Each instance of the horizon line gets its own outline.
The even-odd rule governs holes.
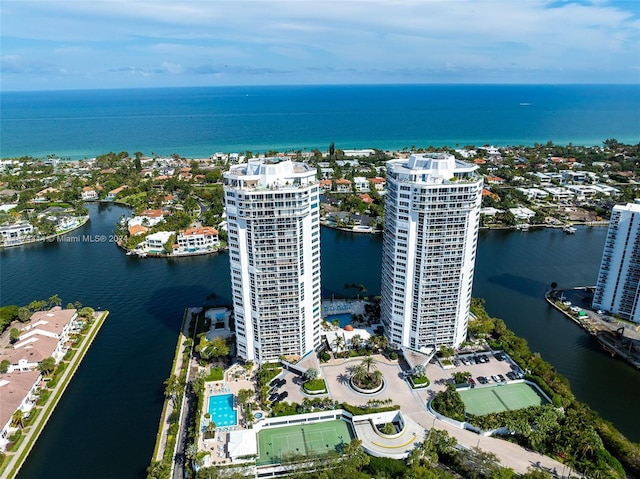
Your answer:
[[[485,83],[463,82],[440,82],[418,83],[411,82],[409,83],[345,83],[327,84],[297,83],[267,84],[227,85],[196,85],[174,86],[138,86],[103,88],[70,88],[50,89],[0,90],[0,94],[27,93],[42,93],[88,91],[111,91],[134,90],[156,90],[218,88],[262,88],[307,87],[311,88],[326,87],[388,87],[431,86],[484,86],[488,87],[495,86],[507,87],[522,86],[540,86],[553,87],[570,86],[574,87],[583,86],[630,86],[640,87],[640,83],[573,83],[569,82],[529,83]]]

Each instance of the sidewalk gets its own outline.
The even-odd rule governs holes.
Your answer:
[[[189,336],[189,329],[191,322],[191,314],[195,312],[199,312],[200,308],[188,308],[185,312],[181,333],[178,338],[178,343],[176,349],[176,356],[174,362],[173,368],[170,374],[179,376],[181,370],[183,365],[183,357],[185,349],[185,341]],[[159,433],[160,436],[155,449],[154,460],[158,461],[162,461],[165,451],[170,424],[167,419],[172,415],[174,409],[172,400],[165,399],[165,406],[161,415]]]

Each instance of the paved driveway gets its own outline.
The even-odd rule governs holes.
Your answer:
[[[376,399],[382,400],[390,399],[405,412],[425,411],[425,405],[420,397],[400,375],[401,369],[396,362],[390,362],[380,355],[374,355],[377,368],[384,376],[385,386],[381,391],[375,394],[362,394],[352,390],[348,384],[350,374],[349,367],[358,365],[362,362],[362,358],[357,358],[342,360],[333,360],[321,366],[321,373],[326,382],[331,397],[338,402],[344,402],[354,405],[364,406],[369,400]]]

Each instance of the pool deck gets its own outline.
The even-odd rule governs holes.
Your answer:
[[[241,408],[237,408],[238,420],[238,425],[227,428],[223,427],[216,430],[215,436],[211,439],[204,439],[204,433],[199,433],[198,449],[202,451],[210,451],[211,465],[229,464],[231,462],[227,454],[228,451],[227,446],[229,439],[229,430],[241,430],[245,429],[246,419]],[[212,395],[233,394],[235,397],[241,389],[248,389],[255,390],[255,385],[253,381],[247,377],[250,375],[240,366],[234,365],[224,373],[225,380],[219,381],[206,382],[204,387],[207,394],[207,398]],[[206,420],[204,416],[208,408],[207,402],[201,413],[201,423]],[[237,373],[238,378],[234,378]]]

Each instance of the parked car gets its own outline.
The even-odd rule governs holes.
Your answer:
[[[501,374],[498,374],[497,376],[500,382],[506,382],[506,381],[505,377]]]
[[[492,374],[491,378],[493,381],[497,383],[498,382],[500,382],[499,378],[497,377],[499,376],[493,375]]]

